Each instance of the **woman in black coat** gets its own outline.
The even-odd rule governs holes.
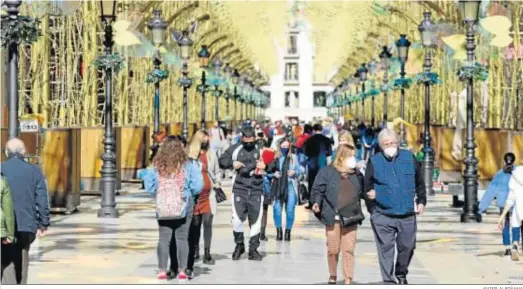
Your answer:
[[[338,148],[335,159],[332,164],[320,170],[312,186],[311,195],[312,210],[320,220],[326,227],[328,254],[328,260],[330,276],[328,284],[336,284],[337,278],[337,268],[338,258],[341,248],[343,259],[343,272],[345,284],[351,284],[354,272],[354,254],[356,242],[356,235],[357,227],[363,220],[363,214],[361,210],[360,199],[364,197],[363,190],[363,177],[356,167],[355,150],[353,141],[347,144],[341,145]]]

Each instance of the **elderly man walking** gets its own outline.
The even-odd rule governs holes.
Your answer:
[[[36,166],[29,163],[24,160],[25,150],[24,142],[14,137],[6,143],[6,152],[8,159],[1,164],[1,171],[8,183],[12,196],[14,212],[16,221],[15,236],[16,242],[7,246],[2,245],[2,284],[27,284],[29,261],[29,252],[30,246],[36,238],[37,232],[40,236],[44,235],[49,225],[49,205],[47,189],[45,179],[40,169]]]
[[[410,151],[398,149],[398,136],[393,130],[383,129],[378,136],[378,140],[381,152],[373,156],[368,162],[365,174],[365,190],[369,198],[375,200],[375,207],[371,214],[371,223],[376,242],[382,277],[385,284],[408,284],[407,280],[408,268],[412,258],[416,244],[416,233],[417,229],[416,214],[421,215],[426,204],[426,197],[423,176],[416,158]],[[395,259],[395,250],[398,254]]]

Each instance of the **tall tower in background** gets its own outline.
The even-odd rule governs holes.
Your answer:
[[[280,71],[275,75],[271,76],[271,80],[268,86],[263,87],[264,90],[269,92],[271,97],[270,106],[266,111],[266,115],[273,120],[282,120],[292,118],[297,118],[308,121],[316,117],[324,117],[327,115],[326,102],[326,95],[332,88],[327,84],[320,84],[314,83],[314,44],[310,42],[310,27],[303,15],[304,2],[294,1],[291,12],[292,16],[285,37],[285,47],[274,47],[278,51]]]

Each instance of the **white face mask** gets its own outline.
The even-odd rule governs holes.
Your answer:
[[[357,164],[356,158],[354,157],[349,157],[344,163],[345,167],[349,169],[355,169]]]
[[[387,147],[389,148],[385,148],[383,151],[386,156],[391,157],[391,158],[395,156],[398,150],[398,148],[396,147]]]

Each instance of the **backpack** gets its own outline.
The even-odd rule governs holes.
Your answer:
[[[156,214],[158,220],[173,220],[185,218],[187,206],[187,200],[184,194],[184,190],[186,170],[183,167],[179,172],[168,177],[159,176],[158,181],[158,188],[156,198]]]

